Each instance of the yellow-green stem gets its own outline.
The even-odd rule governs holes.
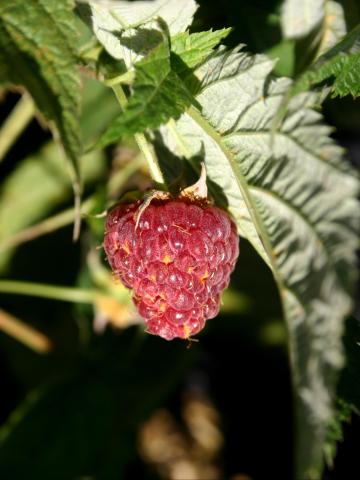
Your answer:
[[[52,232],[58,229],[71,224],[74,219],[74,208],[70,208],[64,211],[46,219],[13,235],[1,243],[0,244],[0,253],[11,248],[15,248],[21,244]],[[88,214],[96,203],[95,198],[89,198],[81,205],[81,215]]]
[[[0,162],[5,157],[7,153],[27,126],[34,116],[35,112],[35,106],[32,99],[28,94],[24,94],[20,99],[2,125],[0,132]]]
[[[15,294],[20,295],[33,296],[57,300],[78,303],[93,303],[96,296],[96,290],[87,290],[68,287],[50,285],[37,283],[17,281],[7,280],[0,280],[0,293]]]
[[[165,189],[165,180],[159,166],[158,160],[153,147],[142,133],[138,133],[134,135],[134,136],[138,146],[140,150],[143,154],[147,162],[149,169],[150,174],[156,185],[160,188]],[[114,92],[120,105],[123,110],[125,109],[128,102],[127,98],[120,84],[117,84],[112,86]]]
[[[0,331],[2,331],[13,338],[40,354],[48,353],[51,349],[51,341],[43,334],[7,312],[0,309]]]

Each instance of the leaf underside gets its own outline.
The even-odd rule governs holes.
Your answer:
[[[89,3],[91,7],[92,13],[93,30],[99,41],[105,48],[112,57],[123,60],[128,69],[136,62],[142,59],[148,51],[149,43],[149,35],[144,35],[139,38],[135,50],[132,41],[134,37],[139,35],[139,25],[144,25],[152,21],[156,18],[161,18],[166,22],[170,34],[174,35],[185,30],[191,23],[194,15],[198,7],[194,0],[156,0],[149,2],[134,3],[128,2],[122,2],[117,5],[112,4],[110,6],[95,0],[90,0]]]
[[[278,284],[288,327],[291,360],[298,403],[298,443],[297,476],[318,478],[322,465],[322,447],[333,411],[333,400],[337,374],[343,363],[341,340],[344,319],[352,307],[351,295],[354,283],[355,251],[358,245],[359,216],[357,199],[358,181],[350,167],[343,159],[343,151],[330,139],[331,129],[322,123],[322,116],[313,109],[320,99],[317,93],[302,93],[287,99],[292,85],[289,79],[271,79],[273,64],[265,55],[249,56],[238,49],[229,53],[222,47],[205,61],[197,51],[197,61],[192,64],[192,47],[201,37],[188,39],[184,33],[171,38],[172,52],[171,66],[179,72],[182,66],[191,70],[201,63],[191,74],[196,79],[195,100],[178,119],[169,109],[162,121],[172,118],[161,130],[164,142],[170,151],[193,162],[195,157],[204,159],[209,177],[224,193],[240,234],[248,239],[272,270]],[[274,132],[272,127],[285,98],[288,110],[278,131]],[[134,128],[154,127],[156,122],[134,119]],[[308,22],[309,31],[323,21],[323,12]],[[188,57],[183,49],[186,42],[189,49]]]
[[[283,32],[285,38],[294,39],[298,39],[307,35],[323,21],[324,15],[324,8],[325,0],[285,0],[282,7],[281,23]]]
[[[227,52],[221,48],[213,57],[195,72],[202,85],[196,99],[201,106],[201,112],[192,107],[175,122],[170,122],[162,131],[164,141],[171,150],[190,159],[196,156],[204,157],[209,178],[222,189],[227,198],[230,211],[236,220],[240,234],[248,239],[272,269],[278,284],[288,327],[291,358],[298,401],[299,435],[298,476],[302,478],[318,475],[322,464],[322,445],[327,425],[332,413],[332,403],[337,373],[343,362],[341,339],[344,319],[352,307],[351,295],[354,281],[355,250],[358,246],[359,208],[357,200],[358,182],[349,166],[343,159],[343,151],[329,137],[331,129],[323,124],[321,115],[312,108],[318,98],[316,93],[302,93],[292,99],[280,130],[272,136],[271,125],[281,102],[290,85],[287,79],[272,80],[269,76],[274,65],[265,55],[250,56],[240,51]]]

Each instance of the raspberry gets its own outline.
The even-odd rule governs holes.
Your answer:
[[[207,319],[213,318],[219,313],[221,292],[227,287],[239,253],[238,239],[235,225],[226,212],[216,207],[200,205],[186,199],[166,200],[155,199],[139,213],[141,202],[117,206],[108,214],[105,233],[104,246],[109,263],[115,274],[126,287],[133,290],[133,300],[146,324],[148,332],[169,340],[177,337],[186,339],[202,330]]]

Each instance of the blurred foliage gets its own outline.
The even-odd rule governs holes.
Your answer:
[[[155,407],[183,373],[193,356],[194,351],[188,352],[183,344],[167,345],[159,349],[160,339],[150,342],[141,331],[130,331],[118,338],[106,335],[100,345],[94,346],[91,353],[76,361],[65,379],[52,379],[50,384],[32,392],[19,409],[15,410],[1,431],[0,474],[2,478],[26,478],[48,479],[50,474],[53,479],[73,478],[90,473],[98,478],[115,479],[122,478],[124,468],[135,452],[136,444],[134,437],[138,423]]]

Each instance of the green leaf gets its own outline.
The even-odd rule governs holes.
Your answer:
[[[320,57],[304,74],[299,77],[290,93],[290,96],[301,91],[307,90],[314,86],[323,82],[327,85],[331,86],[332,97],[351,95],[354,97],[360,96],[360,24],[350,32],[337,44]]]
[[[154,1],[131,2],[123,1],[117,5],[104,3],[97,1],[89,1],[92,12],[93,30],[99,41],[112,57],[123,60],[128,68],[145,56],[154,46],[149,31],[156,28],[155,20],[161,18],[168,26],[170,35],[174,35],[185,30],[192,23],[193,17],[198,7],[194,0],[156,0]]]
[[[88,477],[111,480],[126,478],[125,468],[135,455],[137,429],[155,407],[160,404],[186,369],[193,357],[181,344],[159,345],[159,339],[146,338],[144,347],[138,352],[143,336],[136,338],[127,335],[124,340],[115,342],[105,355],[98,355],[74,367],[70,377],[32,393],[18,409],[14,411],[7,423],[0,431],[0,478],[33,478],[39,480],[62,480]],[[127,345],[130,338],[132,351]],[[139,353],[131,362],[134,353]]]
[[[334,460],[336,456],[338,444],[344,440],[343,427],[345,423],[350,423],[352,412],[353,414],[352,407],[344,401],[338,400],[337,403],[334,417],[329,424],[328,429],[326,440],[324,446],[324,452],[326,464],[332,469],[334,465]]]
[[[282,10],[281,23],[284,37],[290,39],[296,39],[303,38],[320,25],[324,17],[324,10],[325,0],[285,0]]]
[[[89,145],[95,143],[99,138],[108,124],[118,116],[119,109],[119,105],[112,91],[101,82],[89,78],[84,81],[82,108],[82,113],[80,123],[81,127],[82,141],[84,145]]]
[[[295,65],[295,42],[291,40],[287,40],[285,39],[264,52],[272,59],[277,60],[274,69],[274,74],[278,76],[283,76],[292,77],[294,73]]]
[[[105,146],[126,137],[143,132],[147,129],[154,129],[165,123],[171,118],[178,118],[194,100],[178,76],[171,70],[169,45],[167,39],[162,39],[159,45],[146,57],[135,65],[135,81],[133,85],[133,93],[124,112],[113,122],[100,139],[100,146]]]
[[[359,184],[350,166],[342,159],[343,151],[329,137],[332,128],[323,125],[321,115],[311,108],[317,101],[317,93],[300,94],[292,99],[280,130],[272,135],[271,126],[281,101],[291,85],[288,79],[273,80],[269,77],[274,63],[262,55],[250,56],[238,50],[227,52],[221,49],[196,71],[201,87],[196,99],[201,106],[201,111],[192,107],[177,121],[162,128],[163,137],[170,150],[191,160],[199,156],[204,158],[210,180],[219,186],[227,198],[229,210],[236,220],[240,234],[247,238],[271,268],[278,285],[289,332],[289,345],[297,403],[298,429],[297,478],[319,478],[322,464],[322,449],[327,425],[333,413],[333,397],[337,373],[343,362],[341,339],[344,319],[353,306],[351,297],[356,273],[356,260],[355,251],[358,246],[360,211],[357,199]]]
[[[56,0],[34,0],[26,3],[21,0],[2,0],[0,4],[0,81],[8,82],[25,86],[32,96],[39,110],[50,120],[54,122],[65,150],[72,164],[75,177],[79,183],[80,174],[78,160],[80,149],[79,117],[80,103],[80,79],[76,63],[76,54],[73,47],[77,44],[77,21],[75,16],[72,12],[73,0],[60,1]]]
[[[198,32],[190,34],[188,31],[180,33],[171,38],[171,53],[174,54],[172,58],[172,65],[174,70],[180,75],[187,72],[187,69],[193,69],[205,60],[212,52],[215,47],[225,38],[230,34],[233,29],[230,28],[213,31],[211,30],[202,32]]]

